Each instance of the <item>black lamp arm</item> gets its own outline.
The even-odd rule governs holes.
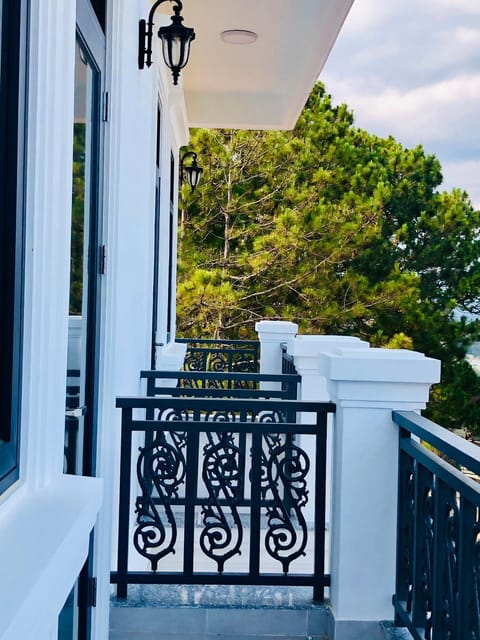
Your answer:
[[[182,173],[184,169],[184,160],[189,157],[192,156],[193,158],[193,162],[196,162],[197,158],[197,153],[193,151],[188,151],[181,157],[180,166],[180,173]]]
[[[149,68],[152,64],[152,49],[153,27],[154,23],[153,21],[154,15],[157,9],[162,3],[167,1],[176,3],[175,4],[174,10],[177,15],[183,8],[182,0],[157,0],[152,6],[148,18],[148,22],[143,19],[139,21],[139,40],[138,63],[139,69],[143,69],[145,65]]]

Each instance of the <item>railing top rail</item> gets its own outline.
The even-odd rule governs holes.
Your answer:
[[[187,353],[197,353],[217,355],[223,355],[227,354],[243,356],[257,356],[257,349],[253,347],[241,348],[233,348],[232,344],[226,348],[219,346],[209,346],[203,345],[201,346],[192,346],[187,349]]]
[[[237,398],[266,399],[270,398],[279,400],[285,398],[285,391],[274,389],[257,389],[241,388],[195,387],[165,387],[155,387],[156,394],[168,396],[195,397],[209,397],[228,398],[235,397]]]
[[[184,398],[140,397],[117,397],[116,402],[116,408],[147,409],[159,409],[165,407],[177,407],[185,409],[212,411],[249,411],[276,410],[302,412],[327,413],[334,413],[337,407],[331,402],[313,402],[286,400],[276,401],[265,399],[260,400],[254,399],[244,399]]]
[[[254,433],[259,434],[279,433],[296,435],[318,435],[318,426],[315,424],[300,424],[297,422],[270,422],[248,421],[226,422],[198,420],[172,421],[170,420],[140,419],[133,419],[127,426],[127,430],[131,432],[140,432],[155,433],[162,431],[193,433],[232,433],[230,432],[250,434]]]
[[[258,347],[260,343],[256,340],[236,340],[224,339],[226,340],[218,339],[189,338],[176,338],[175,342],[188,344],[192,343],[217,344],[231,345],[240,346],[253,346]]]
[[[461,465],[473,471],[476,475],[480,475],[480,447],[466,440],[442,427],[422,416],[412,411],[393,411],[393,418],[394,422],[404,429],[431,445],[436,449]]]
[[[441,458],[430,451],[422,445],[415,441],[410,439],[406,439],[402,445],[402,449],[412,457],[419,461],[422,465],[456,491],[463,494],[471,503],[480,506],[480,484],[467,476],[463,473]]]
[[[265,374],[242,372],[202,371],[198,370],[188,371],[173,371],[151,370],[142,370],[139,377],[148,379],[151,378],[155,379],[168,378],[203,379],[210,379],[214,378],[229,381],[234,381],[267,382],[300,382],[302,377],[297,374]]]

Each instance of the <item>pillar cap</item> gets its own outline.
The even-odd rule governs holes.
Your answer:
[[[256,323],[255,328],[261,340],[264,340],[269,338],[278,341],[286,341],[295,336],[298,331],[298,325],[292,322],[286,321],[272,321],[264,320]]]
[[[325,335],[299,335],[288,340],[288,353],[295,357],[301,356],[304,357],[316,358],[321,353],[333,352],[340,348],[357,349],[370,349],[369,343],[353,336]]]
[[[338,348],[330,353],[320,355],[327,367],[331,381],[385,382],[436,383],[440,381],[440,360],[430,358],[419,352],[400,349],[375,348],[365,349]]]
[[[184,363],[187,346],[187,344],[185,343],[170,342],[162,348],[157,357],[157,368],[169,371],[179,371]]]
[[[326,379],[331,398],[334,402],[355,403],[351,406],[369,405],[374,404],[396,408],[405,407],[404,403],[413,403],[410,409],[422,409],[429,398],[430,386],[440,381],[441,364],[439,360],[427,357],[422,353],[405,350],[373,348],[369,349],[338,349],[334,352],[318,355]]]

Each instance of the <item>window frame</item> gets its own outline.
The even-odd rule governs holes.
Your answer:
[[[0,0],[0,225],[0,295],[2,303],[0,310],[0,333],[2,337],[0,349],[0,416],[4,438],[0,445],[0,495],[20,477],[20,435],[24,280],[25,186],[26,96],[28,13],[28,0]]]

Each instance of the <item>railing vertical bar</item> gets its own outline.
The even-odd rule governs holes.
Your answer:
[[[239,444],[241,467],[239,470],[242,480],[243,481],[239,481],[239,486],[241,487],[241,491],[238,498],[242,501],[245,500],[246,494],[245,495],[246,484],[245,480],[246,475],[247,453],[247,433],[239,433]]]
[[[319,602],[323,602],[324,598],[324,580],[325,558],[325,522],[326,500],[326,463],[327,441],[327,414],[317,412],[316,419],[317,433],[315,437],[316,450],[315,465],[315,481],[314,548],[314,572],[316,584],[313,590],[313,599]]]
[[[407,603],[407,611],[411,610],[411,594],[408,586],[412,584],[412,578],[411,574],[413,558],[413,520],[411,510],[411,496],[408,495],[408,488],[411,481],[410,476],[411,472],[410,461],[410,457],[400,449],[399,456],[399,477],[398,494],[397,543],[398,552],[397,557],[396,586],[396,592],[398,599]],[[405,438],[405,432],[400,429],[400,439]]]
[[[475,560],[474,556],[476,509],[470,502],[461,496],[460,499],[460,511],[462,515],[459,525],[458,574],[458,601],[457,624],[456,628],[457,638],[466,638],[473,637],[474,630],[480,621],[475,622],[475,587],[473,582],[474,578],[473,569]],[[480,602],[477,601],[477,606],[480,606]],[[480,597],[479,592],[476,597]]]
[[[421,465],[417,463],[415,482],[414,543],[412,621],[413,625],[417,628],[427,628],[427,611],[431,611],[431,577],[429,573],[428,558],[429,552],[426,527],[426,509],[427,493],[433,481],[432,475]]]
[[[147,381],[147,397],[154,397],[158,390],[156,387],[156,379],[150,377]],[[144,473],[145,481],[149,488],[150,495],[152,494],[154,485],[152,476],[149,468],[145,468]],[[152,448],[153,443],[154,439],[154,431],[145,432],[144,440],[144,444],[146,449]],[[154,420],[155,416],[155,410],[152,408],[148,408],[146,411],[146,420]]]
[[[260,548],[261,526],[261,500],[262,454],[263,438],[262,434],[254,431],[252,432],[251,475],[251,495],[250,518],[250,548],[249,571],[250,575],[254,578],[259,576],[260,568]]]
[[[185,520],[184,531],[184,550],[183,571],[186,576],[191,576],[194,570],[195,526],[195,510],[197,491],[197,481],[199,469],[199,434],[195,432],[189,432],[187,435],[187,469],[185,485],[185,511],[184,516]]]
[[[446,528],[448,501],[450,491],[443,481],[438,478],[436,479],[435,498],[434,533],[432,580],[432,638],[441,637],[442,628],[445,623],[444,616],[447,612],[444,607],[448,605],[445,599],[447,564],[447,555],[448,551],[446,541]]]
[[[132,437],[131,429],[133,410],[125,407],[122,411],[121,442],[120,475],[119,506],[119,525],[117,559],[117,569],[118,573],[117,594],[117,598],[127,598],[128,590],[128,562],[129,540],[130,501]]]

